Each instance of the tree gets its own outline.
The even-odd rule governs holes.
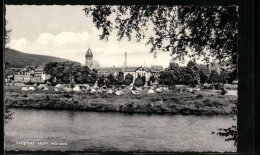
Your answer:
[[[44,70],[46,73],[51,75],[50,81],[55,84],[58,83],[67,83],[65,84],[72,83],[73,81],[76,83],[84,83],[93,84],[96,82],[97,78],[97,73],[93,71],[90,70],[87,66],[83,66],[83,67],[78,63],[72,62],[66,61],[68,62],[51,62],[46,64]]]
[[[105,85],[106,81],[106,79],[104,75],[103,74],[100,78],[99,76],[98,83],[99,88],[100,87]]]
[[[106,85],[114,85],[116,83],[116,79],[115,79],[114,75],[110,74],[107,78],[107,82]]]
[[[197,85],[200,79],[199,72],[199,68],[197,64],[193,61],[189,61],[185,70],[185,73],[184,78],[186,82],[186,84],[188,84],[194,86],[196,83]]]
[[[151,75],[148,82],[148,85],[153,85],[151,84],[155,82],[155,80],[156,80],[154,75]]]
[[[8,46],[7,46],[10,41],[10,34],[12,31],[13,30],[9,29],[6,27],[8,22],[5,20],[5,26],[4,33],[5,41],[4,39],[5,48],[8,48]]]
[[[143,79],[139,74],[138,77],[135,79],[134,86],[141,87],[139,86],[144,86],[145,85],[145,81],[143,81]]]
[[[95,83],[95,82],[97,79],[97,74],[93,71],[92,71],[86,66],[80,67],[82,66],[75,66],[75,68],[73,68],[72,74],[73,74],[75,82],[78,84],[90,83],[89,84]]]
[[[201,58],[208,63],[211,57],[219,61],[225,61],[227,66],[235,69],[237,73],[238,33],[238,6],[164,6],[157,5],[152,6],[142,5],[120,6],[86,6],[83,10],[87,16],[91,16],[96,27],[102,30],[102,32],[99,39],[107,39],[113,30],[117,30],[118,40],[120,40],[125,37],[131,40],[133,34],[138,42],[139,41],[148,37],[148,41],[146,45],[150,45],[151,47],[150,51],[156,55],[156,50],[170,51],[172,56],[176,59],[183,60],[185,55],[186,56]],[[153,33],[146,33],[149,28],[155,32]],[[151,27],[147,25],[153,25]]]
[[[8,121],[13,119],[12,115],[13,115],[14,112],[11,112],[8,106],[4,106],[5,113],[5,117],[4,122],[5,124],[9,122]]]
[[[119,85],[123,85],[124,83],[124,73],[123,72],[119,72],[116,78],[116,84]]]
[[[129,86],[132,82],[133,84],[133,75],[132,75],[128,73],[125,77],[124,84]]]
[[[177,77],[178,75],[172,70],[167,70],[160,72],[159,79],[159,84],[160,84],[173,87],[176,85]]]
[[[204,65],[200,65],[199,68],[200,83],[204,84],[205,83],[209,81],[210,73],[210,71],[208,67]]]
[[[210,74],[210,80],[209,78],[210,83],[215,83],[219,82],[219,75],[216,70],[212,70]]]
[[[228,83],[232,84],[233,81],[238,79],[237,71],[236,70],[232,70],[228,72],[228,78],[229,76],[228,81]]]
[[[219,77],[219,81],[223,83],[227,83],[228,79],[229,79],[228,72],[225,70],[221,70],[220,73]]]

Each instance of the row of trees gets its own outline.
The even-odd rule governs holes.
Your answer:
[[[238,78],[236,73],[235,75],[233,71],[221,69],[220,73],[219,73],[215,70],[210,71],[209,67],[208,67],[204,65],[199,65],[197,64],[193,61],[189,61],[187,65],[188,66],[182,67],[175,63],[170,63],[169,68],[168,68],[161,72],[158,79],[160,84],[164,84],[166,85],[173,86],[176,84],[180,84],[193,85],[201,83],[219,83],[217,82],[226,83],[231,83]]]
[[[99,86],[105,86],[103,85],[109,86],[116,85],[118,86],[125,85],[129,86],[133,81],[135,86],[144,86],[145,84],[145,77],[138,76],[135,80],[134,82],[133,75],[129,74],[127,74],[124,78],[124,73],[120,72],[115,76],[111,74],[109,76],[105,77],[104,75],[98,76],[97,72],[95,69],[91,70],[86,66],[81,66],[79,63],[66,61],[68,62],[51,62],[45,65],[44,71],[48,74],[52,75],[51,76],[49,80],[54,85],[59,83],[64,84],[70,84],[68,83],[75,84],[73,83],[81,84],[88,83],[86,84],[94,85],[97,80],[98,87]]]
[[[52,75],[51,76],[49,80],[51,83],[55,84],[59,83],[63,84],[67,83],[76,83],[81,84],[85,83],[94,84],[98,78],[96,70],[91,70],[86,66],[81,66],[79,63],[66,61],[67,62],[51,62],[45,65],[44,71],[48,74]]]
[[[133,76],[134,75],[128,74],[124,77],[124,76],[123,72],[119,72],[117,76],[115,77],[114,75],[110,74],[110,75],[106,77],[104,75],[100,75],[102,76],[98,79],[98,86],[105,86],[103,85],[110,86],[115,85],[119,86],[124,85],[130,86],[129,85],[134,82],[134,85],[135,86],[144,86],[145,84],[145,77],[143,76],[144,77],[139,76],[134,80],[136,81],[134,81]]]
[[[79,63],[66,61],[67,62],[51,62],[45,65],[44,71],[48,74],[52,75],[51,76],[49,80],[52,84],[56,84],[60,83],[63,84],[74,83],[81,84],[85,83],[89,84],[94,85],[97,80],[97,82],[98,86],[102,86],[107,85],[107,86],[116,85],[129,85],[134,82],[133,81],[133,77],[131,74],[127,74],[124,79],[124,75],[123,72],[119,72],[117,76],[115,76],[111,74],[107,77],[103,76],[105,75],[98,76],[97,72],[95,69],[91,70],[86,66],[81,66]],[[137,87],[145,84],[139,82],[139,78],[137,78],[136,83]]]
[[[44,71],[51,76],[49,81],[54,84],[61,83],[75,83],[80,84],[87,83],[93,85],[97,81],[98,86],[126,85],[130,86],[129,85],[134,82],[134,86],[144,86],[146,81],[146,77],[138,76],[133,82],[133,75],[127,74],[124,78],[124,73],[120,72],[115,76],[111,74],[106,77],[104,75],[98,76],[96,69],[91,70],[86,66],[82,66],[78,63],[72,62],[66,62],[53,62],[46,64]],[[170,63],[169,67],[164,70],[165,71],[160,72],[158,76],[151,76],[148,82],[148,85],[153,83],[157,81],[161,84],[171,86],[178,84],[183,84],[192,86],[201,83],[219,83],[217,82],[226,83],[231,83],[237,79],[237,75],[233,71],[227,70],[221,70],[219,74],[216,70],[210,71],[209,67],[203,65],[199,65],[193,61],[189,61],[185,67],[179,65],[175,63]]]

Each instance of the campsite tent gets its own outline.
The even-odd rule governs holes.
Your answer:
[[[80,91],[80,87],[77,85],[76,84],[72,90],[78,92]]]
[[[109,89],[109,91],[108,89],[106,93],[108,94],[112,94],[113,93],[112,89]]]
[[[123,93],[123,91],[122,90],[118,90],[114,93],[117,95],[122,95]]]
[[[61,84],[57,84],[55,87],[59,88],[63,86]]]
[[[149,89],[147,93],[150,94],[155,93],[152,89]]]
[[[155,91],[159,93],[162,93],[164,91],[160,88],[157,88]]]
[[[93,86],[94,89],[98,87],[97,80]]]
[[[45,84],[41,84],[40,85],[39,84],[37,88],[39,89],[42,89],[46,87],[46,85]]]
[[[33,87],[29,87],[29,90],[35,90],[35,88]]]
[[[46,87],[44,87],[43,90],[50,90]]]
[[[188,92],[192,92],[194,90],[191,88],[186,88],[187,93]]]
[[[137,91],[133,91],[133,89],[130,93],[133,95],[141,94]]]
[[[20,90],[24,91],[28,91],[29,90],[28,87],[22,87],[22,89]]]
[[[141,87],[137,87],[136,90],[142,90],[142,88]]]
[[[70,88],[66,87],[62,89],[66,92],[71,92],[73,90]]]
[[[95,93],[96,91],[96,90],[92,88],[90,92],[91,93]]]
[[[102,92],[102,89],[98,89],[97,92],[100,93]]]
[[[162,90],[166,91],[170,90],[166,87],[163,87]]]
[[[200,91],[200,88],[195,88],[192,90],[196,91]]]

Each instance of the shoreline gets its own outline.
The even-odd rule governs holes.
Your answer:
[[[137,114],[144,115],[168,115],[166,116],[173,115],[191,116],[216,116],[220,115],[223,116],[234,115],[238,115],[235,113],[210,113],[204,114],[188,113],[190,114],[177,112],[176,113],[170,112],[131,112],[113,111],[104,111],[86,110],[79,109],[79,110],[61,109],[54,109],[42,108],[38,108],[30,107],[32,108],[22,107],[9,107],[11,111],[12,109],[19,110],[40,110],[57,111],[65,111],[82,112],[86,112],[103,113],[115,113],[120,114],[133,115]]]
[[[134,113],[159,114],[167,114],[174,115],[178,114],[187,115],[223,115],[236,114],[235,109],[237,101],[237,96],[224,96],[216,94],[208,94],[204,92],[198,92],[194,94],[188,93],[174,93],[170,92],[161,94],[152,94],[130,95],[125,94],[120,96],[105,94],[94,94],[72,93],[52,93],[46,94],[34,92],[7,92],[5,99],[5,105],[11,108],[36,109],[60,110],[83,111],[103,112]]]

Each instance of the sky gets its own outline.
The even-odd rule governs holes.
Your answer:
[[[6,12],[7,28],[12,30],[10,36],[11,40],[7,47],[26,53],[54,56],[79,62],[84,64],[85,60],[85,54],[89,47],[93,51],[94,59],[100,62],[101,67],[110,67],[114,66],[118,67],[122,67],[124,63],[124,56],[127,51],[127,66],[142,66],[149,67],[152,65],[161,65],[165,68],[168,67],[171,57],[169,52],[164,52],[158,51],[157,58],[155,59],[152,53],[149,52],[150,46],[145,46],[146,40],[142,40],[138,43],[134,38],[129,42],[126,38],[120,41],[117,41],[116,31],[113,31],[110,36],[108,41],[104,40],[100,40],[98,35],[102,32],[97,30],[90,17],[85,16],[85,14],[83,10],[84,6],[72,6],[68,5],[62,6],[39,6],[31,5],[33,6],[19,5],[6,5]]]

